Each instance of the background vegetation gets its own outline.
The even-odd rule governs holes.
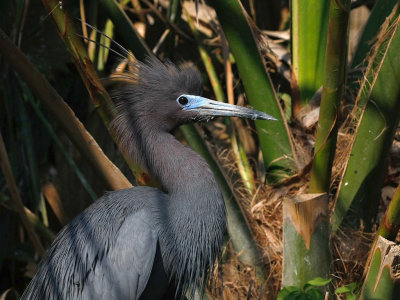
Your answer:
[[[115,142],[119,138],[106,127],[114,116],[113,103],[109,93],[109,84],[113,74],[127,68],[128,51],[141,61],[151,55],[180,64],[193,63],[203,74],[205,96],[219,101],[252,106],[276,117],[279,122],[267,122],[220,119],[210,123],[184,127],[174,133],[182,142],[187,143],[207,159],[222,189],[228,213],[228,232],[222,260],[216,270],[216,281],[207,291],[209,299],[324,299],[328,293],[330,298],[399,299],[399,248],[396,244],[399,226],[400,138],[399,124],[400,110],[400,8],[397,0],[307,0],[214,0],[197,2],[172,0],[83,0],[77,1],[18,0],[0,2],[0,201],[0,299],[14,299],[19,297],[35,271],[41,256],[62,227],[105,192],[143,184],[158,185],[150,176],[133,164]]]

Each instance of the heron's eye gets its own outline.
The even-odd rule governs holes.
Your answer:
[[[178,99],[178,103],[183,106],[187,104],[188,104],[189,101],[188,100],[185,96],[180,96]]]

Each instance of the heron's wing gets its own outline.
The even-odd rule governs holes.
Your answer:
[[[82,295],[87,295],[89,299],[138,299],[145,288],[151,274],[156,252],[158,238],[156,232],[148,222],[153,220],[153,216],[146,209],[142,209],[131,215],[127,216],[119,229],[113,244],[109,246],[108,253],[103,259],[98,262],[96,267],[88,276]]]
[[[158,238],[156,228],[159,218],[154,208],[165,195],[156,189],[147,187],[137,187],[108,193],[88,208],[62,229],[43,259],[37,273],[25,291],[21,299],[38,300],[59,300],[74,299],[78,300],[95,299],[117,300],[122,299],[138,299],[146,286],[150,276],[156,255]],[[161,255],[158,255],[157,263]]]

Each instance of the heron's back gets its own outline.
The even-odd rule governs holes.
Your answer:
[[[165,194],[156,189],[147,187],[137,187],[130,189],[107,193],[62,229],[43,259],[35,276],[24,293],[21,299],[136,299],[144,289],[151,271],[156,250],[158,229],[156,223],[147,220],[159,220],[158,211],[164,202]]]

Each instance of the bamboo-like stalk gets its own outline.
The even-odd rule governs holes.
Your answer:
[[[385,215],[380,225],[376,234],[385,238],[389,240],[394,241],[396,237],[400,227],[400,186],[399,184],[386,210]]]
[[[13,175],[6,148],[5,147],[3,139],[1,132],[0,133],[0,162],[1,168],[9,190],[11,197],[13,200],[18,214],[31,242],[40,256],[44,255],[45,251],[38,237],[34,231],[24,209],[24,206],[22,201]]]
[[[41,101],[43,105],[59,123],[70,139],[106,182],[111,189],[116,190],[131,187],[131,184],[115,165],[108,159],[91,135],[87,132],[83,125],[76,117],[74,113],[53,88],[42,76],[31,63],[9,39],[5,33],[0,28],[0,50],[3,56],[20,75],[24,80],[32,91]]]
[[[322,86],[324,67],[329,16],[329,1],[313,0],[291,0],[291,43],[292,65],[293,72],[292,85],[293,91],[298,91],[298,94],[292,92],[292,114],[295,116],[303,106],[309,103],[314,93]]]
[[[335,207],[332,217],[332,231],[336,232],[349,210],[350,206],[354,207],[352,219],[358,223],[361,216],[368,229],[375,212],[380,198],[380,190],[386,169],[386,161],[400,117],[400,90],[400,64],[400,57],[397,52],[400,47],[400,9],[398,3],[378,35],[378,40],[374,47],[374,52],[370,58],[369,64],[357,98],[357,102],[352,115],[358,121],[353,142],[344,174],[339,185]]]
[[[400,283],[400,276],[398,271],[399,265],[398,263],[400,259],[400,245],[398,245],[381,237],[380,236],[372,251],[372,259],[367,268],[367,274],[361,291],[359,297],[360,300],[378,299],[387,300],[394,300],[399,299]]]
[[[329,192],[330,181],[333,159],[335,154],[338,123],[338,118],[340,102],[342,98],[345,84],[345,80],[347,60],[347,50],[349,26],[349,20],[351,0],[345,0],[337,1],[331,0],[329,19],[329,26],[325,61],[323,87],[318,125],[314,152],[315,156],[312,166],[309,193],[320,193]]]
[[[283,269],[282,282],[283,286],[295,286],[301,288],[309,281],[317,277],[327,278],[329,275],[330,262],[331,258],[329,244],[329,225],[328,202],[328,196],[325,192],[320,194],[310,194],[300,195],[296,197],[284,199],[283,206],[283,216],[284,248]]]
[[[347,0],[338,1],[331,0],[329,16],[329,26],[324,71],[323,87],[319,121],[315,146],[315,157],[313,163],[309,190],[310,194],[302,195],[300,201],[295,198],[285,200],[284,207],[284,259],[283,282],[285,286],[294,285],[301,288],[306,282],[318,276],[323,277],[328,276],[331,258],[329,242],[329,214],[328,199],[332,164],[336,146],[338,110],[345,83],[346,62],[350,7],[351,1]]]
[[[279,122],[265,122],[258,120],[255,121],[263,156],[269,179],[274,182],[292,175],[296,172],[296,158],[286,121],[282,110],[277,99],[276,94],[258,49],[249,24],[243,12],[243,8],[238,0],[214,0],[208,2],[216,11],[217,15],[235,59],[245,91],[251,105],[256,109],[261,111],[265,111],[277,118]]]
[[[373,258],[374,252],[372,251],[375,247],[380,237],[382,237],[390,241],[395,242],[396,237],[398,233],[400,226],[400,184],[396,190],[387,208],[383,219],[380,224],[380,225],[375,235],[375,237],[365,266],[369,266]],[[368,269],[366,267],[364,270],[364,277],[365,277]]]

